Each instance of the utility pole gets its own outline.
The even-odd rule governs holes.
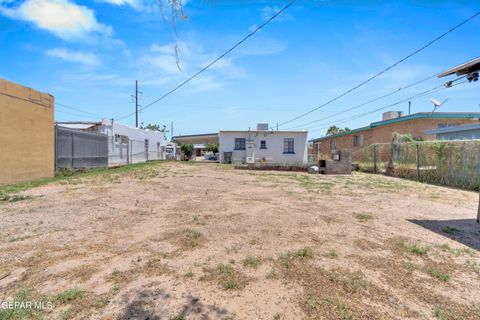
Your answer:
[[[138,128],[138,80],[136,80],[135,98],[135,107],[136,123],[136,128]]]
[[[277,120],[276,129],[278,132],[278,128],[279,126],[278,121]]]
[[[411,112],[411,101],[409,101],[408,104],[408,113],[410,116]]]
[[[173,120],[171,123],[171,132],[170,130],[171,134],[171,141],[173,141],[174,132],[173,131],[174,129],[173,124]]]

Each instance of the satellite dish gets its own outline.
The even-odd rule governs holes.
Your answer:
[[[441,103],[438,99],[434,98],[430,98],[430,100],[434,106],[434,108],[432,112],[432,113],[436,111],[435,110],[445,103],[449,98],[448,98],[442,102]]]
[[[430,100],[436,108],[437,107],[438,107],[442,104],[438,99],[434,98],[430,98]]]

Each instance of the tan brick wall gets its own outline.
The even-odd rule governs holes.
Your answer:
[[[54,173],[54,100],[53,96],[4,80],[0,78],[0,184],[6,184],[34,180],[34,179],[52,177]]]
[[[467,124],[478,123],[478,120],[466,119],[457,119],[447,118],[443,119],[439,118],[432,119],[427,118],[417,119],[371,128],[360,132],[338,137],[332,138],[328,138],[319,142],[315,142],[313,147],[315,159],[329,159],[331,151],[330,146],[332,139],[336,140],[336,149],[350,149],[355,150],[359,148],[354,146],[354,135],[363,135],[363,146],[367,146],[376,143],[387,143],[391,142],[393,132],[397,132],[401,134],[405,134],[409,133],[415,137],[422,137],[427,140],[432,140],[436,138],[434,135],[426,135],[424,131],[438,128],[438,124]],[[320,147],[316,146],[320,143]],[[319,154],[317,151],[319,147]]]

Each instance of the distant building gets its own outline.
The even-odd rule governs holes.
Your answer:
[[[427,130],[424,134],[431,135],[435,135],[437,140],[463,140],[476,139],[480,139],[480,123],[475,124],[470,124],[450,127],[446,127],[432,130]]]
[[[256,130],[241,131],[229,130],[220,130],[218,135],[219,139],[220,163],[232,162],[247,163],[280,163],[284,164],[307,163],[308,156],[307,153],[307,131],[278,131],[268,130],[268,124],[258,124]]]
[[[256,130],[221,130],[217,133],[211,133],[188,135],[175,136],[172,140],[182,144],[201,144],[214,143],[219,145],[219,154],[221,163],[259,163],[294,164],[307,163],[308,158],[307,131],[279,131],[269,130],[268,124],[258,124]]]
[[[392,135],[395,131],[401,134],[410,134],[414,137],[418,137],[427,140],[432,140],[437,139],[437,135],[432,133],[427,133],[428,130],[439,129],[468,124],[480,124],[479,120],[480,116],[480,112],[449,112],[419,113],[403,116],[401,112],[390,112],[383,113],[383,121],[374,122],[367,126],[359,128],[346,132],[335,134],[312,140],[313,144],[313,151],[315,159],[329,159],[333,150],[344,149],[350,149],[355,150],[376,143],[388,143],[392,141]]]
[[[109,139],[108,144],[109,165],[145,162],[149,160],[165,160],[167,157],[167,143],[163,132],[146,129],[133,128],[108,119],[103,119],[102,121],[96,122],[58,122],[57,125],[73,129],[101,133],[108,135]]]
[[[53,177],[54,173],[54,97],[50,95],[0,78],[0,184],[4,184],[28,181],[35,179]]]

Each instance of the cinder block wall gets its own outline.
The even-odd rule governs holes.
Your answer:
[[[0,184],[7,184],[34,180],[40,178],[54,177],[54,97],[0,78]]]
[[[371,128],[360,132],[338,137],[324,139],[320,142],[314,143],[314,158],[318,161],[317,147],[316,145],[320,143],[320,159],[329,159],[331,153],[330,144],[333,139],[336,141],[336,146],[337,150],[342,149],[350,149],[355,150],[362,147],[354,147],[354,135],[363,135],[364,142],[362,146],[367,146],[376,143],[390,143],[392,140],[392,135],[395,131],[401,134],[410,134],[415,137],[422,137],[427,140],[432,140],[436,138],[434,135],[426,135],[424,131],[438,128],[438,124],[467,124],[478,123],[478,121],[475,122],[471,119],[466,119],[438,118],[432,119],[425,118],[421,119],[417,119]]]

